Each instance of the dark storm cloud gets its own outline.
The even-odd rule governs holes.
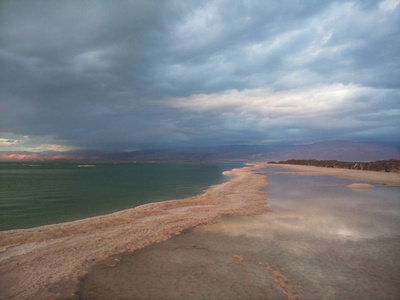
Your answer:
[[[62,144],[64,149],[80,147],[122,150],[146,147],[163,147],[249,143],[261,144],[272,141],[308,142],[329,139],[392,140],[399,126],[400,46],[400,6],[397,0],[372,1],[2,1],[0,5],[0,133],[0,149],[55,149]]]

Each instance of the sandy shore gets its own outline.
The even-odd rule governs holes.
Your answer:
[[[265,197],[261,189],[268,185],[264,176],[253,171],[263,168],[266,164],[255,164],[250,166],[225,172],[224,175],[233,177],[230,181],[209,188],[201,195],[189,198],[150,204],[108,215],[91,218],[74,222],[58,224],[23,230],[13,230],[0,232],[0,299],[36,299],[77,298],[73,293],[78,279],[85,275],[91,266],[115,254],[128,253],[141,249],[153,243],[164,241],[186,229],[200,225],[216,223],[222,216],[242,216],[266,213],[265,202]]]

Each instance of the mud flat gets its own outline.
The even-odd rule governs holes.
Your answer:
[[[209,188],[201,195],[184,199],[149,204],[116,213],[73,222],[52,225],[23,230],[13,230],[0,232],[0,299],[36,299],[75,298],[79,297],[74,292],[79,278],[83,277],[92,266],[117,254],[128,253],[165,240],[187,229],[200,225],[216,223],[223,216],[241,216],[261,214],[267,211],[265,204],[265,196],[261,189],[268,185],[265,176],[255,171],[266,166],[263,164],[255,164],[239,169],[235,169],[224,174],[233,178],[229,181]]]

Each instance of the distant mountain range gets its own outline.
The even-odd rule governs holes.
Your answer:
[[[195,161],[208,161],[212,162],[219,161],[239,161],[243,162],[258,161],[274,161],[294,159],[308,159],[329,160],[352,161],[370,161],[394,159],[400,159],[400,146],[396,145],[361,143],[335,142],[327,142],[305,145],[277,145],[269,146],[237,145],[202,148],[170,149],[155,149],[126,152],[75,151],[65,152],[57,152],[51,151],[38,153],[26,152],[0,152],[0,161],[82,161],[105,162],[173,162],[180,161],[184,162]]]

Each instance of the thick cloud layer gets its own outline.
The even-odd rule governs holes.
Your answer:
[[[259,1],[60,1],[7,1],[0,2],[0,150],[28,150],[32,151],[81,149],[128,150],[153,147],[172,147],[235,144],[263,144],[273,142],[307,143],[335,139],[343,140],[384,142],[398,139],[400,124],[400,0],[366,1]]]

